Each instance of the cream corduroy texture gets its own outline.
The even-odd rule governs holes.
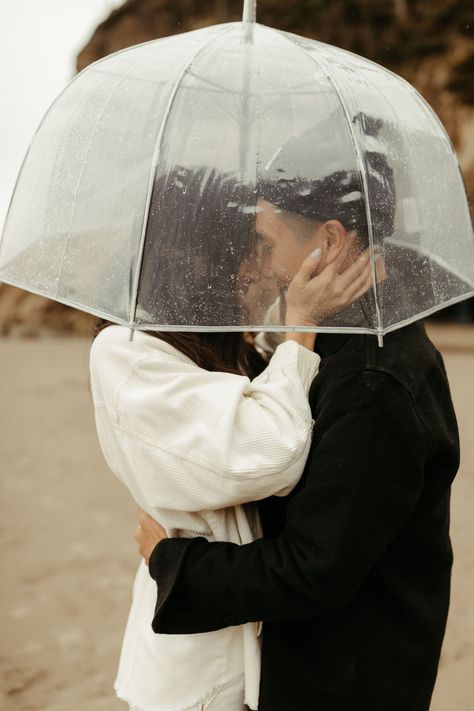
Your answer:
[[[251,502],[273,495],[285,495],[295,486],[303,471],[309,449],[313,423],[307,397],[310,385],[319,368],[319,356],[290,340],[278,346],[266,369],[254,380],[238,375],[207,372],[163,340],[138,331],[131,342],[127,328],[114,325],[103,330],[94,341],[89,361],[98,435],[104,456],[111,470],[129,489],[136,503],[162,524],[170,537],[200,537],[245,545],[261,535],[258,516]],[[245,675],[245,700],[251,709],[257,708],[260,671],[260,652],[257,622],[198,635],[156,635],[151,629],[157,590],[145,564],[140,565],[135,579],[132,604],[123,643],[116,688],[118,696],[142,711],[181,711],[203,701],[244,671]]]

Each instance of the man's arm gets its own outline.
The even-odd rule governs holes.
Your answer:
[[[202,632],[258,620],[299,619],[331,614],[341,609],[356,593],[365,578],[410,518],[423,487],[424,464],[431,444],[424,428],[417,417],[415,404],[410,394],[390,376],[375,372],[357,374],[337,382],[326,395],[318,416],[305,480],[288,503],[286,528],[278,538],[257,541],[244,546],[227,543],[210,543],[203,539],[169,539],[160,543],[150,556],[149,571],[159,586],[153,629],[161,633],[187,633]]]

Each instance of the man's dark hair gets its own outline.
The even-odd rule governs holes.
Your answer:
[[[281,158],[275,171],[271,174],[264,173],[258,183],[257,192],[260,197],[283,210],[317,222],[324,222],[331,219],[338,219],[347,230],[357,230],[359,243],[365,247],[368,243],[367,208],[370,212],[374,238],[378,244],[392,233],[396,204],[393,171],[382,151],[368,150],[362,153],[367,189],[366,191],[359,170],[339,170],[319,179],[311,180],[299,177],[284,178],[285,170],[281,166]],[[354,119],[354,123],[359,122],[364,135],[376,138],[383,124],[382,120],[360,113]]]

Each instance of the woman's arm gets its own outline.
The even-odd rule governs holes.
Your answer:
[[[109,410],[105,426],[100,415],[97,419],[99,433],[104,451],[107,438],[107,423],[111,423],[122,454],[114,465],[121,480],[133,477],[149,506],[190,511],[221,508],[290,491],[301,475],[309,448],[313,423],[307,397],[310,385],[317,372],[320,360],[318,355],[294,343],[281,344],[264,372],[252,381],[245,376],[223,373],[211,373],[200,368],[159,339],[148,340],[146,355],[133,359],[128,375],[107,397],[102,406]],[[116,363],[130,357],[127,331],[118,327],[111,327],[96,346],[91,361],[92,387],[110,374]],[[146,338],[136,333],[136,341]]]

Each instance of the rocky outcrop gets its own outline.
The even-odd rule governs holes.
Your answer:
[[[53,301],[7,285],[0,285],[0,334],[29,338],[54,336],[60,334],[69,335],[73,334],[84,336],[92,335],[94,325],[97,319],[88,314]]]
[[[447,129],[458,152],[472,205],[474,200],[474,86],[472,79],[474,68],[474,6],[471,0],[440,0],[430,3],[420,0],[297,0],[285,3],[280,0],[258,0],[258,19],[262,23],[322,40],[368,57],[401,74],[417,87],[437,112]],[[81,70],[90,63],[126,46],[216,23],[241,19],[242,0],[128,0],[99,25],[89,41],[78,56],[77,69]],[[69,308],[4,285],[0,289],[0,332],[33,335],[37,333],[65,332],[90,333],[93,318]]]

